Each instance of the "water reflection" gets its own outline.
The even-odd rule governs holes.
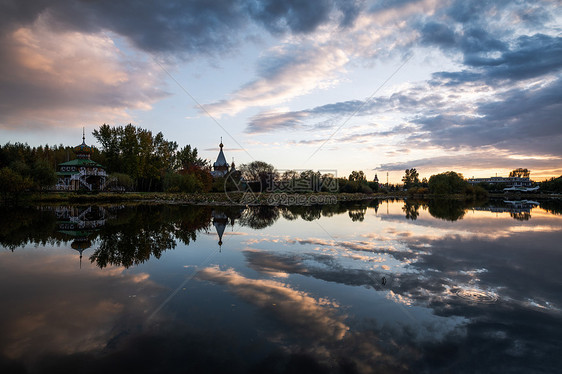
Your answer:
[[[79,252],[80,269],[82,262],[83,252],[92,246],[92,241],[95,237],[95,232],[105,225],[107,212],[103,207],[91,206],[59,206],[57,207],[47,207],[46,209],[52,208],[57,219],[58,232],[63,234],[72,239],[71,248]]]
[[[562,205],[559,200],[547,200],[540,202],[529,200],[501,200],[481,201],[450,199],[416,200],[408,199],[404,201],[402,209],[405,214],[405,218],[411,220],[416,220],[419,215],[420,208],[424,209],[428,209],[429,214],[434,217],[449,221],[456,221],[462,219],[469,210],[485,211],[497,213],[508,213],[513,219],[525,221],[531,219],[531,210],[539,206],[551,213],[558,214],[562,214]]]
[[[4,304],[10,306],[0,311],[0,371],[44,372],[99,371],[294,372],[456,372],[555,371],[562,363],[556,354],[561,349],[562,323],[562,286],[558,276],[562,253],[557,249],[562,238],[561,203],[553,201],[511,203],[500,200],[483,203],[427,200],[376,201],[308,207],[102,206],[47,207],[1,210],[0,236],[0,292]],[[76,251],[88,258],[79,269]],[[513,219],[524,212],[529,220]]]

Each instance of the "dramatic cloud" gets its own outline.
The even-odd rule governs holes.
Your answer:
[[[2,112],[0,124],[4,127],[38,126],[86,122],[93,123],[127,121],[127,109],[149,109],[150,105],[165,95],[161,89],[162,73],[158,67],[143,61],[147,57],[126,55],[114,44],[115,36],[121,37],[137,49],[153,54],[191,59],[195,56],[222,54],[232,50],[249,30],[253,21],[276,34],[286,32],[305,33],[314,31],[320,24],[339,18],[342,26],[351,25],[360,8],[355,1],[338,1],[326,0],[312,5],[300,2],[273,2],[267,1],[203,1],[187,2],[177,1],[157,2],[67,1],[3,2],[0,6],[1,41],[0,66]],[[307,92],[318,86],[318,79],[309,73],[295,74],[292,82],[282,82],[290,76],[285,68],[272,66],[278,63],[273,61],[262,68],[274,76],[267,81],[250,85],[240,94],[256,97],[263,94],[263,84],[281,82],[284,87],[262,99],[266,102],[294,95],[298,80],[309,81],[296,90],[300,92]],[[328,74],[343,64],[341,54],[336,52],[330,62],[319,56],[316,65],[319,75]],[[299,69],[311,52],[303,49],[287,69]]]
[[[472,69],[459,72],[443,72],[434,74],[436,80],[434,84],[446,84],[450,85],[476,81],[483,81],[489,84],[494,84],[505,80],[514,81],[533,78],[548,74],[556,74],[562,67],[562,37],[553,37],[541,34],[537,34],[529,36],[521,36],[514,41],[514,46],[507,51],[505,47],[497,48],[501,53],[498,58],[488,57],[490,53],[494,52],[492,48],[484,49],[486,55],[465,54],[464,65]]]
[[[248,6],[250,16],[258,21],[267,29],[273,33],[278,33],[290,30],[297,33],[304,33],[313,31],[320,25],[328,20],[332,14],[332,10],[336,10],[340,15],[342,25],[347,26],[353,23],[359,12],[361,7],[361,2],[356,0],[321,0],[313,2],[304,2],[291,0],[287,1],[263,0],[264,1],[248,2]]]
[[[299,35],[285,38],[280,46],[274,47],[261,57],[258,63],[258,79],[247,83],[230,95],[230,98],[206,105],[205,108],[215,114],[235,114],[247,108],[277,105],[319,89],[325,89],[339,83],[341,74],[345,72],[346,65],[353,59],[364,59],[368,60],[385,57],[412,43],[412,36],[402,30],[407,27],[400,21],[411,16],[424,9],[431,9],[436,5],[431,1],[420,1],[417,8],[406,4],[397,4],[393,7],[379,12],[357,14],[352,26],[343,29],[339,23],[330,22],[309,35]],[[391,49],[381,48],[385,45],[393,45]],[[284,128],[291,128],[290,122]],[[250,125],[250,132],[255,129]],[[253,119],[259,121],[259,117]]]
[[[0,55],[0,127],[9,128],[55,126],[73,125],[78,126],[84,123],[102,123],[108,121],[125,120],[128,116],[126,111],[132,109],[150,109],[150,104],[166,95],[159,87],[160,71],[154,64],[140,60],[134,61],[128,60],[119,50],[111,38],[102,33],[94,34],[85,34],[67,31],[54,32],[48,27],[44,18],[40,17],[34,24],[16,29],[0,37],[1,50]]]
[[[463,146],[477,147],[491,145],[497,148],[526,153],[562,156],[562,151],[558,145],[562,142],[562,129],[558,118],[562,118],[562,77],[554,81],[523,88],[514,88],[486,100],[477,101],[472,113],[459,111],[431,116],[421,115],[413,121],[421,125],[420,130],[428,133],[427,142],[449,148]]]
[[[247,28],[250,20],[263,26],[273,33],[281,33],[287,31],[298,33],[312,32],[321,24],[330,21],[334,13],[338,14],[342,25],[350,25],[359,12],[360,4],[354,0],[322,0],[311,4],[299,1],[282,1],[262,0],[252,1],[238,0],[232,1],[212,0],[182,1],[176,0],[139,2],[134,0],[114,1],[92,1],[64,0],[46,1],[32,1],[4,2],[0,7],[0,22],[4,28],[16,27],[32,23],[41,15],[48,15],[55,29],[77,31],[81,33],[95,33],[105,30],[111,31],[129,39],[139,49],[151,52],[169,52],[187,57],[191,54],[212,53],[228,50],[238,43],[241,36],[240,32]]]
[[[207,105],[205,109],[215,115],[229,114],[234,115],[248,107],[278,104],[298,96],[308,93],[314,89],[330,85],[337,79],[336,73],[348,62],[348,58],[344,52],[335,48],[319,47],[315,48],[293,47],[277,49],[261,65],[258,74],[260,78],[245,85],[240,89],[232,94],[232,98]]]
[[[291,132],[292,139],[278,137],[276,145],[322,145],[342,124],[346,127],[329,141],[331,155],[352,143],[360,143],[371,157],[375,147],[386,160],[374,160],[385,165],[434,157],[440,152],[456,158],[456,152],[475,153],[480,146],[497,153],[524,153],[545,158],[559,157],[562,137],[558,120],[561,116],[562,37],[559,29],[560,8],[555,1],[472,1],[400,0],[367,2],[362,0],[277,1],[271,0],[123,1],[36,0],[0,2],[0,129],[12,131],[104,123],[142,122],[151,117],[140,110],[165,111],[157,103],[170,96],[175,83],[203,104],[204,111],[218,117],[226,114],[237,118],[224,119],[247,127],[233,130],[256,136]],[[365,101],[373,81],[385,84],[381,93]],[[179,98],[171,98],[166,104],[176,114]],[[414,149],[407,157],[396,149]],[[421,150],[435,153],[421,157]],[[161,122],[178,124],[167,117]],[[362,79],[371,74],[379,80]],[[364,169],[375,166],[357,165]]]
[[[472,152],[468,154],[444,156],[438,156],[429,158],[408,160],[408,161],[381,164],[376,170],[389,171],[402,171],[408,168],[419,168],[434,170],[457,170],[467,165],[474,169],[506,169],[511,170],[520,167],[523,165],[531,170],[540,169],[545,169],[554,174],[562,174],[562,158],[558,157],[544,158],[539,157],[533,158],[504,154],[494,155],[490,156],[487,152]],[[498,152],[495,150],[490,150],[490,152]],[[470,178],[470,175],[465,176]]]

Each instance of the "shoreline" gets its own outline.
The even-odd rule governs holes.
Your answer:
[[[231,193],[218,192],[214,193],[175,193],[153,192],[130,192],[120,193],[108,192],[92,194],[61,192],[49,192],[22,197],[19,203],[32,203],[36,204],[55,203],[144,203],[195,205],[214,205],[218,206],[249,205],[257,206],[262,205],[279,206],[308,205],[326,205],[344,202],[352,202],[393,199],[420,200],[444,199],[455,200],[476,200],[476,196],[468,195],[409,195],[405,192],[398,192],[390,194],[378,193],[369,194],[353,193],[308,193],[294,194],[262,193],[249,196],[239,192]],[[497,193],[488,195],[487,199],[529,200],[544,199],[562,199],[562,194],[551,194]]]

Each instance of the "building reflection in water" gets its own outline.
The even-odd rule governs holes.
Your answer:
[[[228,218],[224,212],[217,211],[213,210],[212,213],[212,219],[213,219],[212,223],[216,230],[217,234],[219,238],[218,244],[220,250],[222,247],[222,243],[223,245],[222,239],[226,226],[228,223]]]
[[[106,224],[107,216],[107,212],[103,207],[95,206],[60,206],[55,208],[54,212],[57,219],[57,231],[65,235],[72,240],[71,247],[80,253],[80,269],[81,267],[83,253],[86,249],[90,248],[94,239],[97,235],[97,231]]]
[[[237,218],[240,218],[242,213],[244,209],[238,209],[234,207],[233,208],[217,209],[213,209],[211,213],[212,220],[212,224],[215,228],[218,238],[219,251],[221,251],[223,242],[222,240],[226,227],[230,224],[233,229]]]
[[[488,211],[496,213],[509,213],[511,217],[517,220],[529,220],[531,217],[531,210],[534,208],[539,206],[541,204],[539,202],[528,200],[524,200],[514,201],[506,200],[502,202],[497,202],[493,205],[487,206],[475,207],[471,208],[476,211]]]

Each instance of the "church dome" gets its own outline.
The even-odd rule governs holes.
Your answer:
[[[78,158],[90,158],[90,156],[92,152],[92,147],[87,145],[85,142],[85,135],[83,132],[83,142],[73,148],[74,153],[76,154]]]

